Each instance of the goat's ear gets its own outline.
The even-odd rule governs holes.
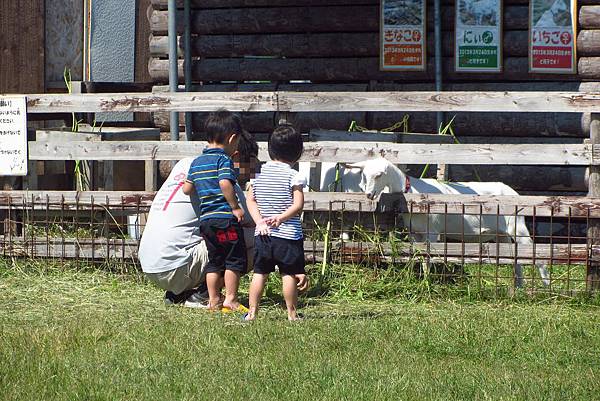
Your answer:
[[[378,178],[382,176],[385,173],[381,171],[380,171],[378,172],[372,177],[377,178]]]
[[[365,162],[357,162],[353,163],[340,163],[344,168],[351,169],[356,169],[363,170],[365,166]]]

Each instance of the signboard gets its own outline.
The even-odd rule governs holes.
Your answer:
[[[576,0],[531,0],[529,15],[529,71],[539,73],[576,73],[576,33],[575,29],[577,11]]]
[[[381,0],[380,7],[380,69],[385,70],[409,70],[424,71],[426,67],[426,53],[425,49],[426,37],[425,23],[426,19],[426,0]]]
[[[0,176],[7,175],[27,175],[27,135],[26,112],[26,101],[25,97],[0,96]]]
[[[455,71],[460,72],[502,72],[502,0],[457,0],[455,20]]]

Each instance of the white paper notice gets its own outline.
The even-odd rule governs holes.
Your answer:
[[[27,175],[27,129],[26,98],[22,96],[0,96],[0,176],[21,175]]]

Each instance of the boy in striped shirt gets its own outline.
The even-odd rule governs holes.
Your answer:
[[[231,310],[248,310],[240,304],[237,293],[241,274],[246,273],[246,250],[243,233],[240,223],[244,215],[244,210],[240,207],[234,188],[236,181],[231,155],[237,150],[238,142],[243,130],[240,116],[225,110],[219,110],[208,116],[205,127],[208,143],[203,153],[192,162],[187,178],[182,189],[187,196],[196,192],[200,200],[199,222],[201,235],[205,240],[208,252],[208,262],[204,269],[209,296],[209,308],[215,310],[221,306],[221,290],[224,278],[226,293],[222,306]]]
[[[282,125],[275,129],[269,139],[268,148],[271,160],[261,167],[261,173],[253,182],[247,198],[248,210],[256,224],[254,260],[254,272],[249,293],[250,311],[244,316],[245,320],[255,320],[258,310],[258,306],[269,274],[278,266],[283,281],[283,292],[289,320],[299,320],[296,309],[298,296],[297,281],[294,275],[305,274],[305,266],[302,229],[300,216],[304,203],[303,188],[306,184],[306,179],[290,167],[299,160],[303,150],[302,136],[290,125]]]

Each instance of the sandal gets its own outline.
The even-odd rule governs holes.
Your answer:
[[[221,310],[222,313],[230,313],[239,312],[245,314],[249,312],[249,309],[243,305],[241,303],[237,308],[233,309],[229,307],[225,306],[222,307]]]

